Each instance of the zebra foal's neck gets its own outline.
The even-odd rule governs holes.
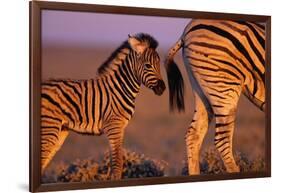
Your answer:
[[[134,101],[136,96],[139,91],[141,83],[138,71],[136,57],[137,59],[136,53],[132,51],[129,47],[128,42],[124,42],[120,47],[116,49],[106,61],[99,67],[98,72],[98,77],[103,77],[105,76],[110,87],[112,93],[119,93],[122,97],[122,99],[127,100]]]
[[[136,68],[136,58],[135,53],[127,48],[119,48],[110,56],[110,60],[108,60],[99,68],[97,81],[98,87],[102,87],[106,89],[106,90],[101,91],[105,94],[109,96],[110,94],[112,101],[112,105],[116,106],[115,113],[121,115],[129,120],[131,116],[134,112],[135,105],[135,101],[136,97],[139,92],[141,84]]]

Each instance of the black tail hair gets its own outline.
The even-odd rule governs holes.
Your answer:
[[[176,109],[179,111],[177,112],[185,111],[185,107],[184,98],[185,90],[183,78],[181,73],[177,65],[172,58],[166,62],[166,70],[168,79],[169,93],[170,111],[174,111]]]

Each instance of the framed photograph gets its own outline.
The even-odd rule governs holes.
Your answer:
[[[271,176],[271,25],[271,16],[251,15],[143,8],[67,3],[30,1],[30,188],[31,192],[156,184],[264,177]]]

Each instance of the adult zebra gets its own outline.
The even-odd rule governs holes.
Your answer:
[[[186,140],[187,158],[189,175],[200,174],[199,159],[199,154],[203,139],[207,132],[210,121],[215,117],[215,145],[220,154],[226,168],[227,172],[239,172],[240,170],[235,161],[233,155],[232,141],[237,107],[238,101],[242,92],[254,104],[264,112],[265,106],[265,27],[257,23],[237,21],[209,20],[192,20],[190,24],[186,27],[181,37],[169,51],[165,63],[169,81],[170,99],[170,106],[172,111],[175,107],[180,111],[184,111],[184,88],[182,76],[177,66],[173,60],[175,53],[182,48],[183,59],[192,86],[195,99],[195,110],[191,124],[187,130],[185,140]]]
[[[151,89],[159,96],[165,91],[165,86],[160,73],[160,59],[156,49],[158,45],[157,41],[148,34],[141,33],[134,36],[130,36],[107,60],[98,70],[98,76],[96,79],[84,80],[53,80],[42,83],[41,106],[41,171],[43,172],[46,167],[65,140],[68,135],[70,130],[83,134],[97,135],[106,134],[109,140],[111,155],[111,179],[120,179],[122,174],[123,161],[122,154],[122,145],[124,133],[124,129],[133,115],[135,106],[135,100],[142,84]]]

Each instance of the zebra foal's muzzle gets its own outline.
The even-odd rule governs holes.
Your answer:
[[[158,96],[162,95],[166,88],[165,84],[163,80],[159,79],[156,84],[152,89],[156,95],[160,95]]]

